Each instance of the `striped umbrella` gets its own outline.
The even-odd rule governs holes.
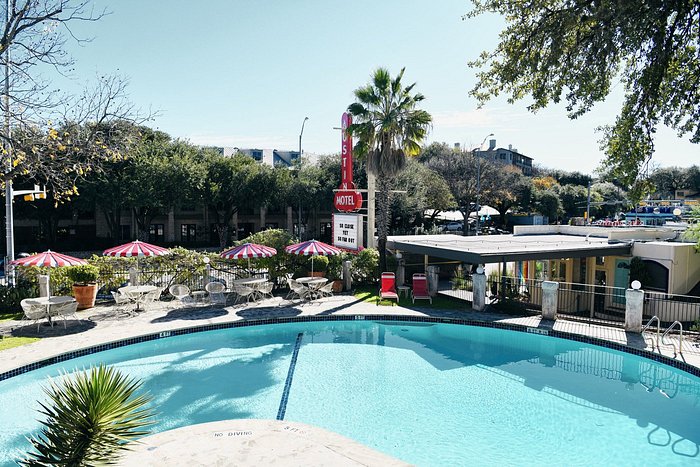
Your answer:
[[[111,248],[104,251],[103,255],[107,256],[122,257],[144,257],[165,255],[169,253],[168,249],[137,240],[132,242]]]
[[[139,266],[138,257],[160,256],[170,253],[169,249],[136,240],[135,241],[108,249],[103,252],[103,256],[124,257],[137,257],[136,270],[137,285],[139,278]]]
[[[47,250],[47,251],[15,260],[11,262],[12,265],[31,266],[48,267],[49,285],[49,297],[51,296],[50,283],[50,269],[56,267],[72,266],[76,265],[89,264],[85,260]]]
[[[312,268],[311,272],[313,273],[313,257],[319,255],[326,256],[337,255],[341,253],[341,250],[335,247],[316,240],[310,240],[304,242],[288,246],[284,249],[287,253],[306,256],[312,256]]]
[[[248,269],[250,269],[250,258],[261,258],[270,257],[277,254],[277,250],[268,246],[251,243],[246,243],[230,249],[220,254],[220,256],[226,259],[241,259],[248,258]]]

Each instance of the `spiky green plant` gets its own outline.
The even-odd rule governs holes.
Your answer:
[[[153,423],[153,412],[144,407],[151,399],[147,394],[135,394],[142,384],[113,368],[101,365],[71,377],[66,377],[57,382],[53,381],[44,390],[50,402],[46,404],[40,401],[40,413],[46,416],[39,436],[29,439],[36,451],[28,453],[27,458],[18,463],[25,466],[75,466],[110,465],[116,463],[121,451],[128,449],[128,442],[148,433],[147,426]]]

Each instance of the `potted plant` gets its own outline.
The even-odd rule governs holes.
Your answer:
[[[78,309],[84,309],[93,307],[95,302],[98,287],[96,282],[99,276],[99,269],[95,266],[87,264],[83,265],[74,266],[68,269],[68,276],[74,283],[72,287],[74,295],[78,304]]]
[[[325,256],[314,256],[313,259],[313,271],[310,271],[309,275],[315,277],[325,277],[329,262],[329,259]]]

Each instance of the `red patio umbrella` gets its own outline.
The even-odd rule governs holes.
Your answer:
[[[161,247],[137,240],[105,250],[104,249],[103,256],[123,257],[137,257],[137,261],[136,268],[138,273],[139,265],[138,258],[142,257],[159,256],[170,253],[169,249]]]
[[[285,249],[286,252],[292,254],[308,256],[312,256],[312,268],[311,272],[313,273],[313,257],[319,255],[326,256],[337,255],[341,253],[341,250],[335,247],[316,240],[311,240],[288,246]]]
[[[122,245],[107,249],[102,254],[106,256],[123,257],[144,257],[165,255],[169,253],[168,249],[137,240]]]
[[[50,269],[56,267],[72,266],[76,265],[87,264],[85,260],[47,250],[47,251],[11,261],[12,265],[30,266],[49,267],[49,298],[51,294],[50,283]]]
[[[248,267],[250,270],[250,258],[259,258],[270,257],[276,254],[277,250],[268,246],[251,243],[246,243],[230,249],[221,253],[220,256],[226,259],[241,259],[248,258]]]

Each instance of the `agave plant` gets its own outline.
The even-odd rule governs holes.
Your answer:
[[[79,374],[72,378],[66,377],[59,382],[53,381],[44,390],[50,401],[49,405],[40,402],[41,413],[47,417],[39,435],[30,439],[35,451],[28,454],[26,459],[19,461],[20,465],[31,466],[85,466],[116,463],[121,451],[128,449],[128,442],[149,432],[144,428],[153,423],[152,411],[144,407],[151,399],[148,395],[136,395],[141,383],[124,375],[114,368],[101,365]]]

